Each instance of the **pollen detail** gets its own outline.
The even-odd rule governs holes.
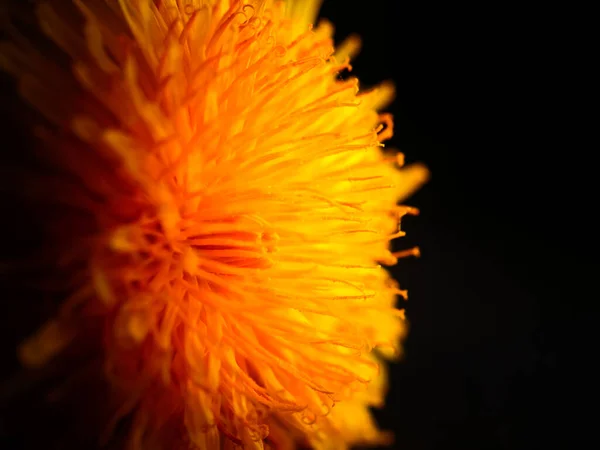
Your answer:
[[[74,226],[57,236],[76,285],[59,314],[20,347],[23,364],[41,366],[68,347],[80,345],[77,332],[100,317],[106,376],[122,406],[114,417],[133,416],[129,449],[293,448],[305,444],[317,449],[344,449],[359,443],[387,443],[390,436],[379,431],[367,408],[384,404],[385,378],[381,357],[396,357],[406,328],[403,310],[395,308],[397,295],[406,296],[382,265],[394,265],[398,258],[419,254],[418,249],[391,253],[390,241],[405,234],[399,229],[400,218],[417,210],[397,204],[427,180],[427,170],[419,164],[403,168],[404,156],[382,151],[382,142],[393,135],[392,117],[378,112],[390,101],[394,90],[387,84],[362,93],[356,79],[338,80],[360,45],[353,36],[334,53],[331,24],[324,22],[313,28],[318,1],[275,1],[76,0],[41,3],[37,11],[41,29],[71,63],[65,68],[22,38],[0,49],[0,63],[17,77],[23,97],[44,116],[47,125],[38,132],[49,164],[69,175],[51,178],[46,194],[56,204],[68,204],[70,213],[61,219],[73,224],[82,214],[90,219],[88,227]]]

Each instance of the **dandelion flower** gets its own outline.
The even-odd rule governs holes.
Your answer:
[[[128,449],[283,449],[307,446],[317,449],[345,449],[359,443],[388,443],[389,436],[377,429],[368,407],[382,405],[386,388],[382,360],[395,356],[406,327],[402,310],[395,308],[397,295],[406,295],[383,267],[417,250],[391,253],[390,240],[400,236],[399,218],[416,210],[398,204],[427,179],[427,170],[419,164],[402,168],[402,156],[382,149],[382,142],[392,136],[392,116],[379,112],[391,99],[394,90],[388,83],[363,93],[354,78],[340,79],[360,45],[355,37],[333,49],[331,25],[323,20],[313,28],[319,0],[56,0],[38,3],[34,12],[46,43],[15,25],[0,50],[1,65],[17,79],[21,94],[43,119],[34,130],[42,145],[39,156],[53,171],[30,184],[59,212],[46,220],[54,243],[49,247],[71,291],[57,314],[20,346],[19,355],[25,367],[42,367],[70,348],[94,349],[102,354],[104,376],[118,405],[112,423],[126,416],[132,418],[126,443]]]

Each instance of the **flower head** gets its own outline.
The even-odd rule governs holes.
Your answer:
[[[63,56],[54,58],[17,34],[0,51],[1,64],[18,78],[23,97],[44,116],[45,126],[37,129],[45,158],[57,174],[42,182],[47,199],[63,206],[53,238],[61,270],[69,275],[71,293],[59,313],[20,347],[20,356],[26,366],[44,365],[67,348],[88,345],[81,335],[98,328],[106,378],[120,406],[114,418],[133,415],[129,448],[294,448],[298,443],[320,449],[342,449],[359,442],[382,443],[389,437],[376,428],[367,407],[382,405],[386,385],[379,358],[393,356],[405,331],[403,312],[395,308],[397,294],[405,295],[382,266],[392,264],[405,253],[390,253],[390,240],[402,235],[398,219],[415,210],[396,204],[426,180],[427,170],[418,165],[399,170],[403,157],[382,150],[381,142],[392,136],[392,117],[378,112],[390,101],[394,91],[388,83],[362,93],[355,78],[342,80],[336,75],[350,68],[348,60],[359,46],[353,37],[334,52],[331,25],[323,21],[312,29],[319,1],[227,0],[72,0],[40,3],[37,10],[40,28]]]

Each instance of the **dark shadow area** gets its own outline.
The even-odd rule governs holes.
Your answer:
[[[346,2],[326,1],[322,15],[335,23],[337,39],[356,32],[363,37],[363,49],[353,65],[355,73],[367,87],[383,79],[394,79],[398,95],[390,110],[395,116],[395,136],[390,144],[406,154],[408,162],[424,161],[433,172],[430,183],[407,202],[421,209],[421,216],[403,221],[407,237],[395,242],[396,247],[421,246],[422,259],[402,261],[394,270],[402,285],[410,290],[406,313],[411,323],[404,361],[391,367],[392,385],[386,409],[376,412],[382,426],[397,432],[396,448],[410,450],[462,448],[486,449],[563,448],[595,441],[591,405],[598,399],[591,350],[594,314],[588,311],[599,296],[591,284],[597,269],[597,240],[593,238],[594,166],[587,146],[581,146],[571,128],[572,110],[563,102],[575,86],[565,75],[576,66],[563,57],[566,16],[560,19],[550,10],[449,4],[442,6],[411,2],[379,1],[352,8]]]

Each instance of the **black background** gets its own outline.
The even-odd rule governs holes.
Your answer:
[[[574,48],[587,39],[585,27],[577,25],[586,13],[567,14],[562,9],[504,4],[459,5],[449,2],[444,5],[388,0],[360,1],[326,0],[321,14],[335,23],[337,39],[356,32],[363,37],[363,50],[352,66],[366,88],[386,79],[393,79],[397,88],[396,102],[388,109],[395,115],[396,135],[389,145],[404,151],[408,162],[424,161],[432,171],[432,181],[407,202],[421,210],[421,215],[402,222],[408,236],[396,242],[397,249],[420,245],[423,257],[401,261],[394,273],[411,294],[406,311],[411,324],[404,361],[391,367],[391,386],[386,409],[375,412],[382,427],[396,431],[396,447],[408,450],[475,448],[479,449],[568,448],[577,444],[589,444],[595,438],[597,379],[592,373],[596,353],[590,348],[597,316],[588,308],[600,297],[592,281],[597,269],[594,232],[596,199],[594,181],[596,142],[580,143],[579,136],[592,125],[571,102],[589,95],[577,87],[584,72]],[[3,342],[2,348],[14,348],[11,340]],[[4,295],[6,304],[15,298]],[[11,150],[7,140],[3,153]]]
[[[536,448],[563,448],[599,440],[595,435],[597,379],[591,375],[594,354],[589,349],[597,316],[587,310],[599,296],[591,281],[596,270],[594,229],[594,144],[578,140],[589,124],[570,101],[590,96],[578,87],[586,73],[575,51],[585,39],[584,11],[573,16],[569,10],[521,4],[441,5],[401,1],[347,2],[326,0],[321,14],[336,24],[336,39],[355,32],[363,37],[363,49],[353,65],[355,73],[367,87],[383,79],[393,79],[397,88],[396,102],[389,108],[395,117],[395,137],[390,144],[404,152],[408,161],[424,161],[432,171],[431,182],[407,202],[421,209],[421,216],[403,221],[408,236],[396,242],[398,248],[420,245],[423,256],[418,260],[403,260],[394,271],[411,296],[406,306],[411,326],[404,361],[391,367],[392,385],[385,410],[376,412],[382,427],[396,431],[396,447],[408,450],[462,448],[495,449]]]

